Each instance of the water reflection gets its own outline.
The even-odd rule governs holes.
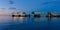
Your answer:
[[[52,18],[50,17],[46,17],[47,21],[50,22],[52,21]]]
[[[35,22],[36,20],[36,22],[40,22],[40,17],[35,17],[37,18],[33,18],[31,19]]]
[[[28,21],[26,20],[30,17],[12,17],[13,21],[15,22],[22,23],[26,21]]]
[[[57,22],[60,18],[58,17],[46,17],[46,18],[48,22],[52,22],[57,20]]]
[[[38,23],[45,22],[49,22],[58,21],[59,18],[60,20],[60,18],[52,17],[53,18],[49,17],[35,17],[37,18],[31,17],[16,17],[4,16],[0,16],[0,23],[2,24],[6,24],[17,23],[24,23],[35,22],[40,22]]]
[[[12,23],[12,21],[11,17],[7,16],[0,16],[0,24],[7,24]]]
[[[33,18],[31,19],[35,22],[41,22],[39,23],[44,22],[51,22],[58,21],[60,18],[54,17],[38,17],[40,18],[36,17],[38,18]]]
[[[47,27],[47,26],[50,27],[50,26],[53,27],[54,25],[59,25],[60,26],[60,18],[56,18],[56,17],[50,18],[50,17],[35,17],[35,18],[34,17],[11,17],[11,16],[0,16],[0,27],[2,25],[2,28],[4,28],[7,27],[7,29],[21,29],[21,28],[24,29],[25,27],[27,29],[29,28],[30,29],[30,28],[34,28],[35,29],[35,28],[39,28],[40,29],[40,28]],[[5,26],[3,24],[6,24]],[[10,24],[7,26],[7,24]],[[54,24],[52,25],[52,24]],[[9,26],[9,27],[8,27]]]

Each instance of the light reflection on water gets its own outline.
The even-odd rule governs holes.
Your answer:
[[[54,18],[46,18],[46,17],[34,18],[34,17],[11,17],[11,16],[0,16],[0,26],[2,26],[2,30],[4,28],[8,29],[8,30],[11,29],[12,30],[12,29],[32,29],[33,28],[33,29],[43,29],[43,28],[45,29],[45,28],[48,28],[51,29],[53,27],[54,30],[56,28],[56,26],[60,26],[60,18],[56,18],[55,16]],[[10,24],[8,25],[8,24]],[[0,28],[1,28],[1,27]],[[58,27],[59,28],[59,27]]]
[[[56,18],[57,17],[51,18],[42,17],[38,18],[30,17],[31,18],[27,17],[17,17],[5,16],[0,16],[0,23],[13,23],[11,22],[18,23],[23,23],[27,22],[28,24],[29,21],[34,22],[42,22],[47,21],[45,22],[52,21],[50,22],[54,21],[58,21],[58,19],[60,19],[60,18]]]
[[[12,17],[12,18],[14,22],[23,23],[25,21],[27,21],[28,17]]]

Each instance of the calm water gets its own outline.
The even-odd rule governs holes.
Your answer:
[[[57,17],[53,18],[49,18],[43,17],[39,18],[29,17],[17,17],[5,16],[0,16],[0,30],[59,30],[60,28],[60,18],[55,18]]]

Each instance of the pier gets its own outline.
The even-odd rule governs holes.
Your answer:
[[[58,15],[54,13],[48,12],[46,16],[47,17],[60,17],[60,15]]]
[[[30,14],[26,14],[25,12],[21,12],[19,13],[12,13],[12,17],[28,17],[32,16],[36,18],[37,17],[43,17],[41,16],[42,12],[33,12]],[[54,14],[56,13],[47,12],[46,16],[44,17],[60,17],[60,15]],[[44,12],[44,14],[45,14],[45,13]]]

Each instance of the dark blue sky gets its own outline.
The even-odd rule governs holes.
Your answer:
[[[49,11],[56,12],[60,12],[60,0],[11,0],[13,1],[7,0],[0,0],[0,11],[8,10],[13,11],[19,11],[30,12],[34,11],[47,12],[51,12]],[[5,9],[4,10],[4,8],[5,8]]]

